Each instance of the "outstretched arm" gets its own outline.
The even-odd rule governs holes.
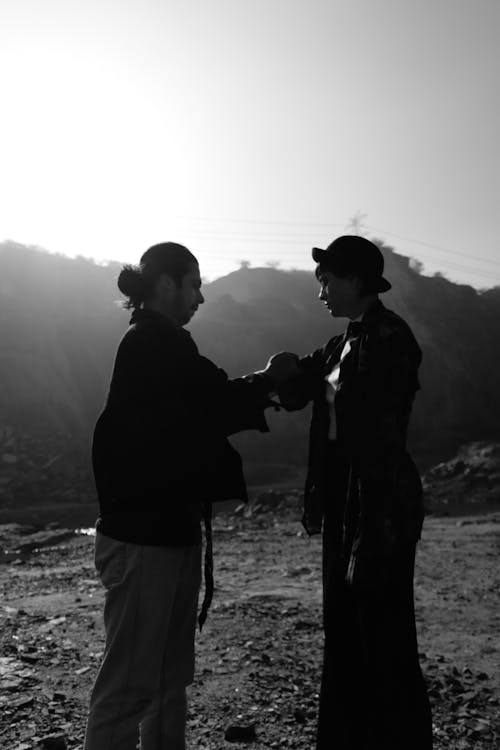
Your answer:
[[[192,402],[199,411],[202,421],[210,420],[220,433],[227,436],[241,431],[254,429],[263,432],[269,431],[265,417],[265,408],[278,405],[271,400],[270,395],[273,390],[273,381],[263,372],[230,379],[224,370],[218,367],[207,358],[199,356],[196,369],[196,384],[192,389],[193,395]]]

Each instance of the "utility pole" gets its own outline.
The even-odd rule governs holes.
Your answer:
[[[367,214],[358,209],[348,222],[346,230],[351,232],[356,235],[364,235],[364,228],[363,226],[367,217]]]

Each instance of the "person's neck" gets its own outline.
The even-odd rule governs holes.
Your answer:
[[[347,316],[350,321],[354,321],[362,317],[378,300],[378,295],[369,295],[369,296],[361,298],[355,307],[354,306]]]
[[[144,304],[144,309],[153,311],[158,313],[161,315],[171,323],[176,326],[180,326],[181,325],[172,313],[171,311],[166,309],[164,305],[154,301]]]

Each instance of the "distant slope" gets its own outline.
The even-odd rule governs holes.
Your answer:
[[[71,259],[11,243],[4,243],[0,248],[0,414],[2,422],[19,428],[44,432],[52,428],[73,433],[83,433],[90,425],[104,396],[113,354],[112,350],[119,338],[124,326],[124,314],[113,301],[120,297],[114,281],[119,266],[101,267],[84,258]]]
[[[411,326],[423,350],[424,357],[420,375],[422,389],[417,397],[411,425],[411,443],[421,462],[426,465],[452,454],[458,446],[471,440],[494,439],[500,431],[500,289],[479,293],[467,286],[455,284],[441,277],[423,277],[411,265],[408,259],[380,243],[386,262],[386,274],[394,288],[382,297],[384,304],[402,315]],[[321,345],[332,335],[345,327],[345,321],[332,321],[317,299],[318,286],[312,273],[297,271],[286,272],[275,269],[252,269],[244,268],[212,283],[207,291],[207,303],[191,326],[194,335],[210,356],[223,362],[233,375],[262,365],[273,350],[288,349],[303,354]]]
[[[105,398],[117,342],[127,327],[129,314],[116,303],[120,296],[115,284],[120,264],[98,265],[85,258],[71,259],[14,243],[0,244],[0,452],[2,448],[2,429],[30,436],[51,437],[47,444],[53,446],[56,434],[65,446],[81,445],[85,462],[91,428]],[[410,440],[422,466],[448,458],[460,444],[475,440],[499,439],[500,425],[500,289],[481,293],[438,277],[424,277],[411,267],[407,258],[382,245],[386,261],[386,273],[394,288],[382,298],[385,304],[404,316],[412,327],[425,353],[421,374],[422,389],[417,398]],[[317,297],[318,287],[313,273],[269,268],[243,268],[204,286],[206,301],[189,327],[201,351],[234,376],[262,368],[271,354],[284,349],[303,354],[313,350],[342,328],[346,321],[332,321]],[[273,479],[293,482],[305,461],[308,412],[290,415],[270,413],[271,435],[245,434],[234,439],[243,452],[251,481],[266,483]]]

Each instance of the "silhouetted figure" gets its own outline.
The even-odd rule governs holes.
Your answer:
[[[334,317],[347,317],[351,321],[344,335],[335,336],[322,348],[298,361],[299,375],[289,379],[298,362],[285,352],[273,357],[267,371],[276,383],[281,402],[289,410],[299,409],[313,401],[308,473],[306,482],[304,524],[310,534],[323,532],[323,570],[325,643],[317,744],[318,750],[429,750],[432,746],[432,722],[426,688],[419,665],[414,612],[413,582],[415,551],[423,520],[422,488],[418,473],[406,449],[407,429],[414,396],[419,387],[417,374],[422,353],[407,323],[382,305],[377,295],[391,287],[383,276],[384,260],[376,245],[359,236],[342,236],[333,241],[326,250],[312,250],[321,287],[320,297]]]
[[[134,750],[140,733],[142,750],[185,750],[186,686],[192,682],[194,666],[194,640],[201,571],[201,519],[205,517],[207,536],[205,564],[206,591],[200,619],[200,627],[206,616],[213,588],[211,564],[211,501],[247,497],[240,457],[227,440],[227,435],[245,429],[268,430],[263,411],[269,404],[270,381],[262,373],[230,381],[225,373],[200,354],[189,333],[184,328],[203,301],[198,261],[186,248],[173,242],[153,246],[142,256],[139,267],[124,266],[117,283],[133,311],[130,327],[119,345],[106,405],[96,424],[93,443],[93,465],[100,507],[96,537],[96,566],[106,590],[104,616],[106,643],[103,661],[92,692],[84,749],[89,750]]]

